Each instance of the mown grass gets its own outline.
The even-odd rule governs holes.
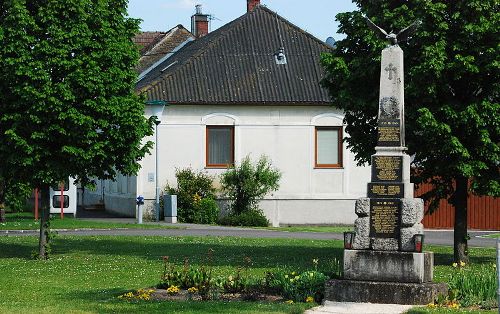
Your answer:
[[[280,227],[269,227],[264,229],[272,230],[290,232],[308,232],[331,233],[342,233],[348,231],[353,231],[353,226],[284,226]]]
[[[120,293],[156,285],[160,279],[162,264],[162,256],[168,255],[171,262],[181,265],[186,257],[192,265],[203,265],[209,248],[214,250],[214,276],[226,276],[233,273],[237,267],[244,265],[244,257],[251,257],[252,264],[249,273],[254,276],[261,276],[267,271],[277,270],[284,267],[294,270],[313,269],[312,258],[318,258],[320,267],[335,259],[340,259],[342,255],[341,241],[327,240],[261,239],[223,237],[169,237],[61,236],[55,237],[51,259],[47,261],[30,260],[30,256],[37,246],[37,237],[0,237],[0,313],[132,313],[137,312],[164,313],[300,313],[312,305],[303,303],[287,304],[282,303],[226,302],[153,302],[128,303],[117,299]],[[425,247],[435,252],[435,277],[437,281],[447,281],[456,269],[451,266],[453,254],[450,247]],[[495,263],[495,249],[470,249],[471,262],[477,264]],[[453,313],[423,308],[413,313]]]
[[[209,249],[214,249],[214,271],[217,276],[228,275],[244,264],[243,258],[249,255],[252,259],[251,275],[259,276],[270,270],[283,266],[299,269],[312,268],[312,258],[318,258],[323,262],[341,255],[340,242],[303,240],[253,239],[207,237],[202,238],[184,237],[90,237],[58,236],[53,243],[53,251],[51,259],[44,262],[29,259],[31,252],[37,248],[37,237],[0,237],[0,313],[18,312],[39,313],[100,313],[117,312],[129,313],[134,312],[163,313],[298,313],[311,306],[306,304],[266,304],[243,302],[212,302],[208,303],[158,302],[129,303],[118,300],[117,296],[127,291],[156,285],[159,281],[162,264],[161,256],[169,254],[171,261],[182,264],[186,256],[192,265],[200,265],[204,260]]]
[[[491,238],[500,238],[500,233],[496,233],[492,234],[484,235],[484,237]]]
[[[53,215],[51,221],[51,229],[113,229],[117,228],[136,229],[179,229],[183,227],[160,224],[150,224],[146,223],[142,224],[138,224],[122,222],[112,222],[96,221],[81,219],[76,219],[70,215],[66,215],[62,220],[59,215]],[[13,213],[5,215],[7,219],[6,223],[0,223],[0,230],[38,230],[40,227],[40,221],[35,220],[32,213]]]

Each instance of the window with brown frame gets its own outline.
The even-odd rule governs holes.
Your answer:
[[[315,127],[315,168],[343,168],[343,159],[342,152],[343,148],[342,141],[342,127]]]
[[[206,166],[214,168],[225,168],[229,165],[230,166],[234,165],[234,126],[206,126]]]

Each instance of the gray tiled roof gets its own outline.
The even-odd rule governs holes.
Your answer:
[[[319,85],[323,72],[319,63],[321,52],[330,51],[330,47],[265,7],[260,5],[257,8],[211,33],[188,44],[153,70],[137,84],[137,89],[145,94],[148,100],[163,100],[169,103],[192,104],[228,104],[232,103],[259,104],[327,104],[330,100],[329,93]],[[283,46],[288,64],[278,65],[275,60],[275,53]]]

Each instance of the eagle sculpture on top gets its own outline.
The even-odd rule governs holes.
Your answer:
[[[378,26],[374,23],[366,16],[365,17],[368,26],[383,39],[389,40],[392,45],[396,45],[400,42],[403,42],[408,40],[410,36],[414,33],[420,24],[420,21],[416,21],[409,26],[403,29],[398,33],[396,34],[391,31],[389,34],[383,29]]]

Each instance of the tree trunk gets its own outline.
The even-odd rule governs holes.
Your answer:
[[[1,203],[0,206],[0,223],[5,223],[6,221],[5,213],[5,209]]]
[[[469,261],[468,254],[468,249],[467,216],[468,185],[468,178],[462,177],[458,177],[456,180],[456,187],[454,195],[452,197],[452,201],[455,208],[454,238],[454,261],[458,263],[463,262],[467,263]]]
[[[50,209],[50,193],[49,186],[47,185],[40,188],[41,194],[41,202],[40,206],[41,212],[40,226],[39,243],[39,253],[38,258],[44,260],[48,258],[48,251],[49,239],[48,235],[50,231],[49,221]]]

